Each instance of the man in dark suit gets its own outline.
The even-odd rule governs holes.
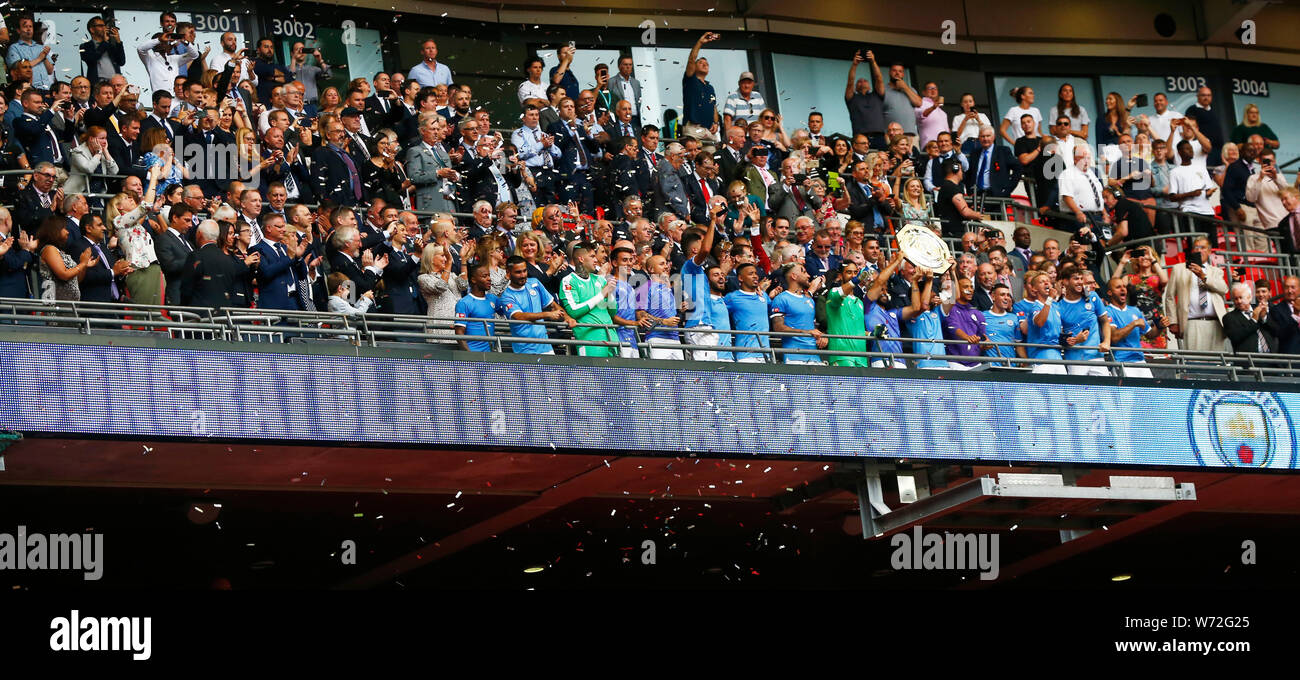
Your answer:
[[[200,112],[195,126],[183,128],[181,135],[186,148],[193,146],[201,149],[198,160],[195,180],[206,197],[220,196],[225,190],[226,185],[232,177],[225,161],[230,157],[218,151],[222,148],[231,149],[235,143],[235,136],[218,128],[219,114],[217,109],[208,106]],[[267,173],[264,169],[261,173],[264,180]],[[193,153],[187,150],[187,155]]]
[[[864,161],[854,161],[852,168],[852,175],[847,178],[841,176],[840,180],[843,191],[843,195],[837,200],[836,210],[848,213],[851,219],[861,222],[868,231],[875,231],[875,221],[874,214],[879,199],[874,196],[868,183],[869,175],[868,164]]]
[[[840,266],[842,261],[841,257],[833,252],[832,238],[828,232],[821,231],[814,237],[812,249],[806,256],[804,264],[809,276],[815,278],[837,270]]]
[[[635,139],[640,137],[641,127],[635,122],[631,103],[626,100],[621,100],[614,106],[613,119],[606,130],[611,135],[611,143],[615,143],[622,137],[631,137]],[[618,154],[618,150],[612,150],[612,153]]]
[[[331,269],[335,272],[340,272],[347,276],[355,284],[357,295],[373,289],[381,279],[388,262],[387,253],[375,258],[368,257],[362,250],[361,233],[354,227],[342,227],[336,229],[330,238],[328,253]]]
[[[726,143],[718,149],[714,156],[719,168],[717,177],[725,189],[730,182],[738,178],[741,166],[745,164],[745,157],[746,133],[744,128],[734,126],[726,130]]]
[[[155,250],[166,281],[165,304],[180,304],[181,296],[181,282],[185,264],[193,248],[186,236],[192,225],[191,218],[193,210],[183,202],[171,206],[168,223],[168,229],[158,234],[154,240]]]
[[[624,215],[623,202],[631,197],[642,198],[637,173],[637,156],[639,152],[639,144],[635,138],[629,136],[615,139],[610,145],[613,158],[606,166],[606,179],[607,195],[605,204],[611,206],[614,219],[622,219]]]
[[[638,185],[638,190],[645,201],[647,208],[652,208],[659,162],[663,158],[657,151],[659,142],[660,132],[657,126],[647,125],[642,128],[640,139],[640,147],[637,157],[636,174]],[[655,213],[652,209],[646,211],[647,216]]]
[[[716,176],[718,169],[718,165],[713,155],[702,151],[696,154],[694,161],[694,172],[685,175],[686,181],[685,186],[691,211],[691,220],[693,224],[707,225],[711,223],[712,219],[708,212],[709,201],[715,196],[724,194],[724,189]]]
[[[52,163],[43,162],[35,165],[31,180],[27,187],[18,192],[13,213],[14,223],[22,230],[33,235],[42,221],[53,214],[63,200],[62,191],[53,189],[58,172]]]
[[[972,170],[964,177],[967,191],[984,193],[998,197],[1009,197],[1020,179],[1020,164],[1010,149],[1005,146],[995,146],[995,133],[991,127],[981,128],[978,147],[968,156],[968,167]]]
[[[568,97],[560,101],[560,121],[554,124],[546,131],[554,136],[556,145],[561,149],[561,156],[555,163],[560,176],[561,200],[565,202],[576,201],[583,213],[590,214],[594,208],[594,194],[588,175],[594,157],[602,152],[600,146],[590,133],[589,129],[577,119],[575,101]]]
[[[373,121],[379,125],[371,129],[373,131],[394,125],[402,118],[404,109],[400,101],[400,95],[395,91],[391,89],[391,79],[387,73],[379,72],[372,78],[373,92],[365,101],[365,110],[374,112]]]
[[[74,260],[79,260],[82,252],[91,248],[93,257],[97,258],[97,264],[87,271],[79,284],[82,301],[103,302],[116,302],[120,296],[121,288],[117,285],[116,275],[125,274],[130,265],[123,260],[119,261],[114,256],[112,250],[105,246],[106,226],[101,216],[91,213],[81,218],[80,229],[82,235],[75,237],[69,236],[67,250]]]
[[[404,237],[402,244],[396,247],[392,241],[380,246],[380,251],[384,253],[389,260],[383,271],[384,292],[380,303],[384,313],[411,315],[422,313],[419,307],[420,296],[416,287],[416,280],[420,264],[419,256],[406,252]],[[403,231],[404,227],[399,226],[397,231]]]
[[[1296,315],[1300,313],[1300,277],[1288,276],[1285,280],[1282,300],[1272,306],[1269,310],[1266,325],[1276,338],[1276,347],[1278,352],[1286,354],[1300,354],[1300,324],[1297,324]]]
[[[0,248],[4,249],[0,257],[0,297],[29,298],[28,269],[36,266],[36,251],[38,244],[32,236],[11,226],[8,232],[0,231]]]
[[[116,26],[109,28],[102,17],[94,16],[87,22],[87,30],[91,39],[80,45],[80,57],[85,66],[85,76],[93,83],[107,79],[120,72],[125,63],[125,51]],[[101,68],[101,64],[111,67],[107,69]]]
[[[181,299],[184,305],[214,308],[240,306],[231,295],[240,273],[238,264],[215,244],[219,233],[219,226],[213,220],[206,220],[200,224],[196,232],[199,247],[187,256],[181,281]]]
[[[137,168],[136,163],[141,155],[137,143],[139,137],[141,124],[139,120],[134,117],[129,117],[120,124],[121,128],[120,134],[111,129],[108,130],[108,141],[109,152],[122,175],[134,174],[143,178],[144,168]]]
[[[1268,321],[1269,305],[1267,299],[1261,299],[1253,308],[1251,303],[1254,296],[1254,288],[1248,283],[1240,281],[1232,285],[1231,290],[1234,309],[1226,313],[1221,319],[1225,334],[1232,343],[1234,353],[1240,354],[1275,351],[1276,341],[1268,330]]]
[[[47,162],[59,164],[64,160],[57,134],[51,125],[56,114],[46,104],[43,96],[36,89],[27,89],[22,98],[23,114],[15,118],[13,122],[14,136],[21,145],[31,163]]]
[[[116,96],[112,84],[107,81],[102,81],[92,86],[93,98],[82,117],[81,123],[86,127],[95,126],[103,127],[111,133],[115,130],[113,122],[115,114],[118,110],[114,100]]]
[[[313,191],[318,200],[332,202],[339,205],[351,206],[360,203],[363,196],[358,166],[354,158],[345,147],[347,143],[347,134],[342,122],[333,118],[327,124],[327,143],[318,147],[313,157],[312,171]]]
[[[181,128],[180,124],[168,118],[172,102],[172,95],[166,90],[157,90],[152,95],[153,106],[152,110],[142,121],[140,125],[140,132],[143,133],[155,127],[163,128],[169,142],[174,141],[176,134],[180,132]]]
[[[297,278],[293,269],[302,265],[302,252],[299,248],[289,249],[283,244],[285,218],[275,213],[264,213],[259,220],[265,239],[253,247],[253,251],[260,253],[261,257],[258,279],[259,289],[258,307],[268,309],[301,310],[297,288]]]

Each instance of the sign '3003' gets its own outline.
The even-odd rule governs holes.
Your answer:
[[[310,22],[305,22],[294,19],[284,19],[272,18],[272,35],[281,36],[291,38],[316,39],[314,25]]]

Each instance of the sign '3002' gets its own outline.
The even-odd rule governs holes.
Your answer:
[[[305,22],[294,19],[284,19],[272,18],[272,35],[281,36],[291,38],[316,39],[314,25],[310,22]]]

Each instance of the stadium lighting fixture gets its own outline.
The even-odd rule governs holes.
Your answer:
[[[1111,580],[1114,582],[1121,582],[1130,580],[1132,578],[1132,574],[1119,574],[1112,577]]]
[[[525,574],[533,574],[543,572],[546,566],[530,566],[523,570]]]

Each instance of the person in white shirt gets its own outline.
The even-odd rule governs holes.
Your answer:
[[[530,99],[539,99],[544,102],[549,101],[546,91],[549,84],[542,81],[542,75],[544,63],[540,57],[534,55],[525,60],[524,69],[528,78],[520,85],[517,92],[519,101],[521,105]]]
[[[374,305],[374,290],[369,290],[358,296],[356,306],[348,302],[349,292],[353,287],[351,280],[344,274],[340,272],[334,272],[327,277],[327,284],[333,289],[327,301],[327,310],[332,313],[338,313],[350,316],[364,315]]]
[[[1285,175],[1277,167],[1275,153],[1269,149],[1264,149],[1258,159],[1261,165],[1261,171],[1251,175],[1247,182],[1245,195],[1247,200],[1254,203],[1260,225],[1266,228],[1277,227],[1287,216],[1289,211],[1284,208],[1281,191],[1288,186]]]
[[[1218,188],[1204,166],[1195,164],[1193,145],[1186,140],[1178,142],[1177,150],[1182,163],[1170,172],[1170,194],[1169,199],[1179,203],[1179,208],[1182,212],[1213,216],[1214,210],[1208,199]]]
[[[1090,120],[1086,109],[1078,104],[1072,85],[1068,83],[1063,83],[1058,90],[1058,103],[1051,108],[1049,114],[1049,120],[1054,122],[1063,116],[1070,119],[1069,134],[1087,142]]]
[[[1138,119],[1139,130],[1144,126],[1149,129],[1152,140],[1159,139],[1169,140],[1174,125],[1183,118],[1183,114],[1169,108],[1169,103],[1166,95],[1162,93],[1156,93],[1152,99],[1155,110],[1155,115],[1142,114]]]
[[[1024,134],[1020,121],[1021,117],[1026,114],[1032,115],[1041,134],[1041,112],[1034,105],[1035,97],[1033,89],[1027,86],[1023,86],[1012,90],[1011,95],[1018,103],[1009,109],[1001,122],[1000,131],[1001,136],[1010,145],[1014,147],[1015,141]]]
[[[970,153],[977,142],[980,128],[991,125],[988,117],[976,110],[974,96],[969,93],[964,93],[960,100],[961,112],[953,115],[951,129],[955,136],[955,146],[961,150],[963,155]]]
[[[238,37],[233,33],[227,32],[222,34],[220,41],[222,52],[213,57],[209,67],[219,73],[223,72],[230,61],[235,60],[239,65],[237,66],[238,72],[232,79],[232,86],[244,80],[250,80],[255,87],[258,83],[258,77],[251,67],[251,61],[245,57],[245,50],[238,47]]]
[[[147,71],[152,91],[171,91],[174,86],[177,76],[184,75],[190,63],[199,58],[199,53],[195,45],[182,41],[176,42],[161,40],[162,34],[158,34],[136,46],[137,52]],[[183,50],[178,54],[175,48]]]
[[[1176,148],[1181,144],[1180,140],[1188,142],[1193,152],[1193,164],[1205,169],[1207,164],[1208,150],[1212,147],[1212,143],[1206,135],[1200,131],[1195,119],[1184,117],[1179,119],[1168,140],[1168,146]]]
[[[1095,227],[1098,233],[1103,232],[1104,220],[1104,203],[1102,195],[1103,187],[1100,180],[1091,170],[1091,155],[1088,147],[1084,145],[1075,145],[1073,152],[1074,165],[1063,172],[1058,180],[1060,203],[1063,212],[1073,213],[1081,226],[1091,224]]]

